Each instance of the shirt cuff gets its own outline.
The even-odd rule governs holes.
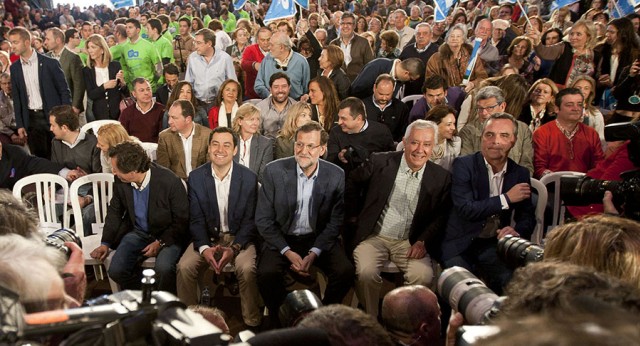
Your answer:
[[[108,247],[109,248],[110,248],[110,244],[105,242],[101,242],[101,245],[104,245]]]
[[[509,204],[505,195],[506,194],[502,194],[499,196],[500,198],[502,210],[509,210]]]
[[[316,247],[314,247],[310,249],[310,251],[315,253],[318,257],[320,257],[322,250]]]
[[[283,256],[289,249],[290,251],[290,247],[288,246],[284,247],[280,252]]]
[[[58,175],[66,179],[67,179],[67,176],[71,170],[67,168],[64,168],[59,171]]]
[[[200,254],[201,256],[205,250],[211,247],[208,245],[203,245],[199,247],[198,250]]]

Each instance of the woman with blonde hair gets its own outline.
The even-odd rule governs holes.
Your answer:
[[[305,102],[298,102],[290,107],[287,113],[283,126],[275,140],[275,152],[274,156],[276,159],[294,156],[294,149],[295,133],[298,128],[312,120],[312,109],[310,104]]]
[[[233,131],[237,133],[239,137],[239,141],[237,151],[234,157],[234,161],[248,168],[258,175],[258,181],[262,182],[262,175],[267,163],[273,160],[273,142],[268,138],[259,134],[261,118],[260,110],[254,104],[246,103],[239,107],[233,120]]]
[[[123,94],[127,89],[120,63],[112,58],[109,48],[104,38],[96,34],[92,34],[87,40],[86,47],[88,56],[87,59],[87,66],[83,68],[83,75],[85,83],[87,95],[93,102],[92,107],[93,114],[96,120],[103,120],[107,119],[118,120],[120,113],[120,103]]]
[[[110,160],[107,153],[110,148],[120,143],[131,140],[136,140],[138,139],[129,135],[124,127],[119,123],[111,123],[100,126],[96,134],[97,140],[96,147],[101,150],[100,156],[103,173],[112,173],[112,168]]]
[[[593,128],[598,132],[601,142],[604,146],[606,142],[604,136],[604,119],[602,114],[598,108],[593,105],[596,92],[596,82],[592,77],[585,75],[579,75],[570,86],[580,90],[584,98],[583,105],[584,107],[582,121],[587,125]]]
[[[528,125],[532,133],[542,125],[554,119],[556,111],[555,102],[555,97],[558,92],[557,86],[548,78],[538,79],[528,90],[529,99],[524,105],[519,120]]]

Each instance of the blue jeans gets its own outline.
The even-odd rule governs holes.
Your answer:
[[[141,289],[142,272],[141,263],[147,258],[142,255],[142,250],[148,245],[156,240],[153,236],[142,231],[135,230],[128,233],[124,236],[113,257],[108,273],[109,277],[119,284],[124,289]],[[167,291],[176,294],[176,265],[182,254],[183,250],[178,244],[163,247],[156,258],[155,266],[157,289],[163,291]]]

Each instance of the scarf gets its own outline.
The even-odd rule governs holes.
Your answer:
[[[218,127],[229,127],[233,124],[228,124],[227,121],[227,111],[226,111],[224,102],[222,102],[220,106],[218,117]],[[231,123],[233,123],[233,118],[234,120],[238,107],[237,102],[234,102],[234,104],[231,111]]]

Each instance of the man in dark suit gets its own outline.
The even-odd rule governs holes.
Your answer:
[[[494,113],[483,124],[481,151],[474,154],[458,158],[454,161],[452,169],[452,194],[453,206],[442,247],[442,259],[445,267],[460,266],[470,270],[486,282],[488,287],[500,295],[503,287],[511,279],[511,270],[498,258],[496,248],[498,240],[507,235],[511,235],[529,239],[535,226],[535,210],[531,200],[529,171],[508,158],[509,152],[516,142],[517,130],[517,122],[511,115],[504,113]],[[511,226],[512,213],[515,226]]]
[[[164,65],[163,70],[163,74],[165,83],[159,86],[157,90],[155,95],[158,102],[167,106],[169,97],[173,89],[179,80],[179,70],[178,66],[173,63],[169,63]]]
[[[258,264],[258,282],[261,294],[267,307],[277,316],[277,311],[287,294],[284,282],[284,273],[287,268],[302,276],[309,276],[311,265],[317,265],[329,279],[323,300],[324,304],[336,304],[341,302],[353,283],[354,271],[353,265],[349,262],[340,244],[339,237],[339,230],[343,222],[344,208],[344,172],[339,167],[318,158],[325,154],[328,135],[318,122],[311,122],[302,126],[296,131],[293,157],[278,160],[268,164],[264,173],[263,184],[259,194],[255,220],[260,234],[265,241]],[[271,322],[278,324],[276,319]]]
[[[49,51],[48,56],[59,61],[71,92],[73,109],[76,114],[80,114],[84,109],[85,84],[82,72],[83,64],[79,55],[71,51],[65,47],[65,34],[58,28],[52,28],[47,30],[45,37],[45,46]],[[75,35],[80,35],[76,31]]]
[[[437,124],[419,119],[408,127],[403,142],[405,146],[404,152],[377,153],[372,155],[370,161],[353,172],[350,177],[349,191],[357,190],[357,187],[364,187],[366,191],[363,207],[357,220],[357,227],[355,239],[357,246],[354,251],[357,277],[356,291],[367,312],[375,317],[378,313],[379,295],[382,284],[380,272],[384,262],[390,260],[404,272],[405,284],[429,286],[434,278],[433,268],[430,253],[437,250],[446,221],[446,216],[451,204],[450,195],[451,182],[450,175],[446,170],[430,161],[433,146],[437,139]]]
[[[188,237],[189,203],[184,185],[174,173],[151,162],[145,151],[137,142],[124,142],[110,148],[109,153],[115,179],[113,194],[107,213],[100,246],[90,253],[93,258],[104,260],[111,249],[117,250],[112,258],[108,271],[109,277],[126,289],[140,289],[142,276],[140,263],[147,258],[156,257],[155,266],[157,289],[176,293],[176,265],[181,256]]]
[[[353,82],[362,71],[365,65],[375,58],[373,52],[369,44],[368,40],[356,34],[354,30],[355,29],[356,17],[351,13],[345,13],[341,15],[340,23],[340,33],[338,38],[332,40],[330,44],[338,46],[343,50],[345,58],[344,60],[343,69],[346,73],[349,79]]]
[[[19,137],[23,139],[29,136],[28,143],[31,152],[39,157],[50,158],[52,135],[49,130],[49,110],[56,105],[71,104],[71,98],[69,88],[59,62],[53,59],[37,53],[31,46],[31,35],[29,31],[21,27],[17,27],[9,31],[9,38],[15,54],[19,55],[20,59],[11,65],[10,70],[15,114]]]
[[[402,61],[395,59],[378,58],[368,63],[363,69],[356,79],[352,82],[349,95],[363,99],[373,94],[373,86],[377,77],[382,74],[390,74],[395,81],[395,87],[393,96],[402,100],[404,93],[404,83],[417,80],[425,73],[425,64],[418,58],[410,58]]]
[[[193,249],[190,245],[178,264],[177,275],[178,298],[187,305],[197,305],[198,290],[197,282],[201,273],[209,267],[219,274],[228,263],[233,262],[239,283],[243,319],[247,326],[254,327],[261,324],[260,298],[256,281],[256,249],[254,244],[257,234],[254,218],[257,195],[257,175],[245,167],[233,162],[233,155],[237,152],[238,138],[228,127],[218,127],[211,133],[208,152],[211,163],[207,163],[192,171],[189,176],[190,224],[190,231],[193,238]]]
[[[415,35],[413,41],[404,47],[399,57],[400,60],[405,60],[411,58],[418,58],[422,60],[425,67],[430,57],[438,51],[439,45],[435,43],[430,43],[433,35],[432,30],[430,25],[426,23],[419,23],[415,28]],[[421,90],[422,82],[425,78],[423,73],[417,80],[409,82],[407,84],[404,97],[405,96],[420,94]]]

